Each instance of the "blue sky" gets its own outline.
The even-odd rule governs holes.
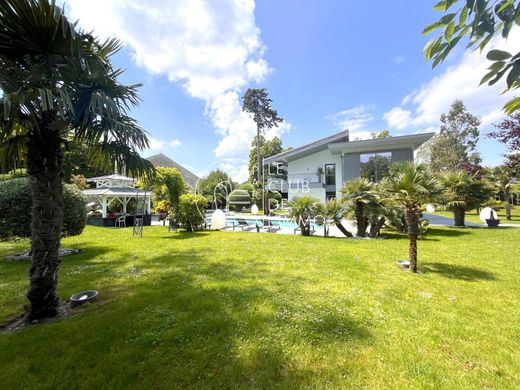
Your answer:
[[[403,0],[369,3],[356,1],[292,1],[206,0],[150,0],[146,1],[98,0],[68,0],[68,12],[87,29],[92,29],[102,36],[118,36],[126,47],[114,57],[114,64],[126,69],[123,82],[144,84],[140,92],[143,103],[131,113],[152,136],[152,149],[142,152],[145,156],[162,152],[200,175],[217,166],[226,169],[237,179],[244,179],[248,146],[255,132],[254,122],[240,111],[240,97],[248,87],[264,87],[268,89],[274,106],[285,120],[284,126],[267,134],[281,136],[284,146],[297,146],[348,128],[355,137],[366,138],[371,131],[390,129],[392,136],[437,130],[439,115],[447,110],[454,99],[461,98],[470,111],[483,118],[482,134],[486,134],[501,117],[500,108],[509,96],[499,95],[502,86],[477,88],[486,66],[483,56],[460,49],[435,71],[425,62],[422,49],[428,38],[421,35],[423,26],[439,17],[431,8],[434,2]],[[501,145],[482,136],[479,148],[486,165],[500,164],[504,150]],[[517,30],[506,43],[491,43],[503,48],[518,46],[520,37]]]

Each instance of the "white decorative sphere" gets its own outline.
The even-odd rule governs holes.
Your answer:
[[[259,210],[257,205],[256,204],[252,206],[251,209],[251,214],[256,215],[258,214]]]
[[[427,204],[426,207],[426,211],[429,213],[434,213],[436,209],[435,210],[435,206],[431,204]]]
[[[486,207],[482,209],[480,213],[480,218],[482,222],[486,222],[486,219],[498,219],[498,216],[495,210],[494,210],[490,207]],[[493,215],[493,218],[491,218],[491,215]]]
[[[211,217],[211,228],[214,229],[221,229],[225,227],[226,225],[226,218],[225,214],[222,210],[218,209],[213,212],[213,213]]]

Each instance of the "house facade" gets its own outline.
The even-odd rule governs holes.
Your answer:
[[[435,134],[427,133],[376,139],[350,141],[348,130],[265,159],[264,166],[269,166],[267,185],[269,189],[280,191],[285,199],[291,199],[298,196],[308,195],[316,198],[323,202],[328,199],[341,197],[341,188],[344,182],[360,177],[365,177],[370,180],[377,182],[383,177],[390,164],[394,162],[408,160],[413,161],[415,150]],[[287,173],[286,178],[281,179],[278,173],[283,171]]]

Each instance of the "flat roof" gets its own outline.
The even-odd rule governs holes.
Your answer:
[[[385,151],[389,151],[393,149],[403,149],[407,148],[416,149],[436,134],[432,132],[430,133],[425,133],[408,135],[385,138],[380,138],[356,141],[350,142],[330,143],[328,147],[332,154],[340,154],[374,152]]]
[[[96,181],[109,180],[128,181],[136,181],[133,178],[117,174],[114,174],[110,175],[102,176],[90,178],[85,179],[88,181]]]
[[[275,162],[281,160],[285,160],[297,157],[298,158],[304,155],[312,154],[322,150],[326,150],[329,143],[334,142],[348,141],[349,137],[349,130],[345,130],[338,133],[332,135],[307,144],[278,154],[264,159],[264,163],[268,163]]]
[[[128,188],[95,188],[91,189],[86,189],[82,191],[85,196],[91,196],[114,197],[133,197],[144,196],[148,196],[152,195],[152,192],[148,191],[139,190],[138,193],[136,189]]]

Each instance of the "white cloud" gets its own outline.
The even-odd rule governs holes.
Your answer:
[[[484,53],[469,50],[464,53],[459,63],[448,67],[440,74],[403,98],[401,105],[393,108],[383,115],[389,126],[396,129],[414,129],[438,126],[440,115],[448,111],[454,100],[459,99],[463,101],[470,112],[481,117],[483,127],[500,119],[503,114],[501,110],[504,103],[512,97],[512,92],[501,94],[505,82],[500,82],[493,86],[483,85],[479,87],[480,80],[485,74],[490,63],[485,57],[485,53],[492,48],[496,48],[515,52],[520,42],[520,30],[516,29],[512,31],[507,42],[499,39],[491,43]]]
[[[240,92],[251,82],[262,82],[272,71],[264,57],[265,48],[260,39],[260,31],[256,25],[254,13],[255,4],[253,0],[148,0],[144,2],[137,0],[67,0],[72,18],[80,18],[80,23],[86,30],[93,30],[101,36],[115,36],[122,40],[133,52],[135,62],[155,74],[166,75],[170,81],[180,83],[190,96],[203,100],[206,104],[206,114],[212,121],[218,134],[223,137],[214,151],[217,157],[246,155],[256,128],[254,122],[241,112]],[[288,129],[286,124],[277,131],[281,132]]]
[[[149,136],[149,141],[150,145],[149,150],[154,151],[159,151],[164,150],[169,148],[172,149],[176,148],[182,145],[181,141],[177,139],[173,139],[168,141],[161,139],[157,139],[153,137]]]
[[[351,137],[351,139],[365,139],[371,137],[371,132],[365,128],[374,119],[373,112],[376,106],[370,105],[361,105],[341,111],[327,117],[327,119],[331,121],[338,130],[344,130],[348,129]]]
[[[394,107],[391,111],[384,113],[383,117],[387,122],[389,126],[397,129],[401,129],[405,128],[412,122],[411,113],[409,110],[405,110],[400,107]]]

